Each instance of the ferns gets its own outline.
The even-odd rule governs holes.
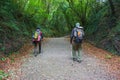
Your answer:
[[[0,0],[0,6],[1,4],[0,11],[0,38],[1,36],[0,44],[0,48],[5,48],[5,50],[7,50],[6,48],[10,45],[11,45],[16,47],[14,43],[8,43],[11,41],[19,42],[23,43],[23,37],[28,38],[30,38],[32,33],[39,24],[44,34],[44,36],[52,36],[52,37],[65,35],[70,33],[71,30],[76,22],[80,22],[80,24],[84,27],[86,34],[86,35],[90,40],[91,36],[93,37],[92,39],[96,40],[96,43],[100,43],[101,40],[106,37],[108,38],[109,35],[111,35],[112,34],[108,31],[112,31],[113,33],[113,35],[119,33],[119,24],[114,23],[116,24],[114,25],[118,25],[114,28],[110,28],[110,20],[114,20],[110,17],[110,15],[108,11],[110,11],[109,7],[108,2],[100,3],[95,0],[4,0]],[[116,16],[119,17],[119,13],[120,5],[116,3],[119,3],[119,0],[115,0],[113,1],[115,6]],[[2,35],[3,32],[6,32],[5,36]],[[115,18],[116,21],[120,19],[119,18]],[[103,32],[103,33],[100,32],[104,31]]]

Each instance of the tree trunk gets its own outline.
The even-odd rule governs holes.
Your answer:
[[[110,5],[112,16],[115,16],[115,8],[113,4],[113,1],[112,0],[108,0]]]

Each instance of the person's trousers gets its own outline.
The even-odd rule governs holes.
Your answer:
[[[81,43],[76,44],[78,43],[73,43],[72,46],[72,55],[74,59],[81,60],[81,53],[80,52],[82,48],[81,47]]]
[[[39,46],[39,53],[41,53],[41,41],[36,41],[32,42],[34,43],[34,51],[38,50],[37,49],[37,46]]]

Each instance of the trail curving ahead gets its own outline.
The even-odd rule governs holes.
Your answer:
[[[40,53],[37,57],[34,57],[33,55],[25,61],[21,68],[22,73],[22,77],[21,75],[20,80],[118,80],[107,71],[106,67],[102,66],[103,62],[96,58],[81,51],[82,55],[82,59],[83,61],[81,63],[75,62],[72,61],[71,56],[71,46],[68,41],[64,38],[51,38],[45,43],[44,44],[42,50],[43,50],[41,55]]]

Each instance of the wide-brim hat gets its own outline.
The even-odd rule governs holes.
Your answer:
[[[77,26],[77,28],[83,29],[83,27],[81,26]]]
[[[83,27],[79,25],[81,24],[79,23],[74,24],[76,25],[76,29],[77,28],[83,29]]]

